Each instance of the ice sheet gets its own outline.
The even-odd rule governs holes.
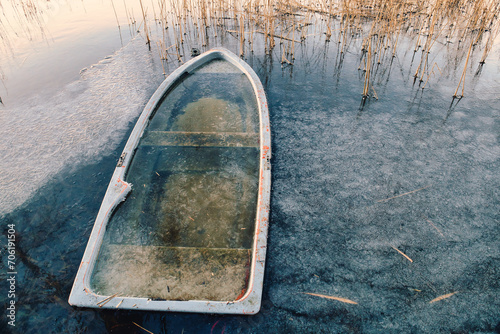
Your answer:
[[[163,77],[155,74],[151,59],[142,39],[138,37],[121,50],[98,63],[82,71],[81,78],[69,84],[54,96],[36,95],[16,105],[3,106],[0,113],[0,137],[2,137],[0,167],[0,215],[8,212],[25,201],[39,188],[65,167],[72,167],[95,160],[118,145],[129,128],[129,123],[137,117],[152,92]]]

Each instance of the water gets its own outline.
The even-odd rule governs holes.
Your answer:
[[[17,273],[16,298],[16,329],[7,325],[8,317],[1,317],[0,327],[10,333],[128,333],[141,331],[134,322],[155,333],[373,332],[469,332],[494,333],[499,331],[500,250],[498,246],[500,189],[499,97],[500,51],[496,42],[479,76],[475,76],[479,54],[472,54],[464,99],[452,101],[464,60],[444,51],[434,56],[443,74],[433,76],[423,91],[412,85],[416,64],[411,65],[413,51],[399,51],[391,66],[380,67],[376,89],[379,100],[371,99],[360,109],[364,79],[354,47],[341,57],[337,43],[325,44],[321,34],[309,37],[306,45],[296,47],[294,66],[281,65],[282,46],[278,44],[270,56],[263,53],[263,40],[255,39],[255,52],[245,56],[265,85],[270,111],[273,143],[271,213],[262,311],[253,317],[78,309],[68,306],[67,299],[91,229],[112,172],[137,115],[163,78],[163,69],[154,48],[149,51],[142,34],[122,46],[111,5],[104,3],[106,42],[97,43],[94,59],[83,63],[69,63],[69,75],[55,76],[52,89],[43,90],[44,70],[55,75],[59,61],[30,69],[37,83],[9,97],[1,92],[0,123],[2,159],[0,163],[2,222],[16,224]],[[7,310],[6,251],[2,251],[0,301]],[[228,36],[210,40],[210,46],[222,45],[238,53],[238,39]],[[344,297],[359,303],[354,305],[302,294],[307,292]],[[454,296],[429,304],[436,297],[454,292]],[[21,68],[1,63],[3,73]],[[4,227],[0,237],[6,249],[8,230]],[[8,88],[15,79],[10,75],[2,81]],[[55,57],[57,49],[49,46],[44,52]],[[131,33],[123,22],[121,38]],[[170,61],[164,71],[169,72],[178,64]],[[116,53],[108,48],[110,42],[117,46]],[[68,32],[69,39],[83,40]],[[407,255],[413,262],[401,255],[395,248]],[[24,58],[14,57],[20,65]],[[28,57],[23,66],[36,57]]]

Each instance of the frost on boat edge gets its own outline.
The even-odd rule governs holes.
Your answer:
[[[69,303],[74,306],[167,311],[211,313],[242,314],[254,314],[259,311],[261,302],[265,262],[270,198],[271,149],[269,116],[266,96],[260,80],[250,66],[228,50],[221,48],[217,48],[209,51],[185,63],[166,78],[150,99],[140,116],[129,138],[111,179],[93,228],[69,298]],[[108,221],[115,207],[124,200],[131,189],[131,185],[124,181],[124,177],[134,152],[153,112],[162,99],[180,78],[214,59],[223,59],[234,65],[246,75],[251,83],[257,100],[260,124],[259,163],[259,180],[256,223],[252,252],[251,274],[246,293],[239,299],[235,301],[220,301],[198,300],[181,301],[165,300],[153,300],[144,298],[98,295],[92,292],[90,288],[89,279],[96,261]]]

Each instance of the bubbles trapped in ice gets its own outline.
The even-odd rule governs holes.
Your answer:
[[[133,40],[125,47],[98,66],[85,71],[81,80],[71,83],[55,96],[35,96],[19,105],[4,107],[1,114],[0,131],[3,148],[0,163],[0,214],[5,213],[19,205],[29,198],[31,194],[65,166],[77,165],[111,150],[120,142],[131,121],[138,115],[149,96],[151,87],[151,78],[155,75],[148,60],[150,56],[140,40]]]
[[[215,300],[236,300],[245,290],[247,285],[256,215],[259,165],[258,108],[252,86],[247,77],[230,64],[223,61],[212,61],[177,84],[158,108],[136,152],[126,180],[135,186],[129,197],[117,210],[109,222],[91,284],[95,291],[105,295],[119,293],[130,296],[178,300],[200,299]]]

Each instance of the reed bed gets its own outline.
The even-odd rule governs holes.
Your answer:
[[[497,14],[500,10],[500,3],[493,0],[431,0],[413,1],[391,0],[320,0],[316,1],[302,0],[250,0],[246,1],[230,0],[156,0],[159,9],[156,19],[164,32],[158,45],[163,46],[159,53],[164,61],[176,60],[182,62],[183,54],[193,46],[199,46],[208,50],[210,42],[222,36],[230,36],[239,42],[238,54],[243,57],[250,52],[256,52],[256,40],[260,39],[265,54],[271,54],[278,44],[282,65],[293,66],[297,46],[307,47],[311,36],[320,36],[325,43],[337,43],[341,60],[348,52],[359,56],[359,71],[363,73],[364,81],[362,95],[363,101],[372,97],[378,98],[375,87],[389,71],[385,70],[400,53],[411,54],[414,84],[424,89],[432,78],[437,77],[443,66],[436,61],[438,51],[444,50],[454,57],[454,62],[463,67],[454,96],[458,98],[464,97],[468,71],[473,53],[480,53],[480,59],[476,64],[479,69],[485,63],[495,38],[500,32],[500,22]]]
[[[209,49],[214,44],[222,44],[223,38],[234,38],[239,45],[237,52],[242,57],[253,52],[263,52],[270,56],[279,45],[278,54],[284,66],[292,66],[296,59],[297,47],[307,48],[320,40],[325,44],[338,43],[338,62],[340,66],[346,54],[359,56],[359,69],[363,79],[362,101],[373,97],[377,98],[376,85],[384,80],[395,56],[411,54],[412,60],[409,70],[413,76],[415,85],[423,89],[441,72],[444,64],[439,62],[439,53],[447,53],[443,57],[455,65],[455,71],[460,74],[454,96],[461,99],[465,94],[467,81],[472,67],[476,66],[475,74],[479,74],[500,31],[500,1],[494,0],[291,0],[138,0],[140,13],[139,22],[134,18],[133,7],[130,0],[122,0],[130,31],[143,30],[149,45],[155,45],[163,62],[183,62],[183,56],[193,48]],[[21,24],[26,35],[33,34],[32,27],[38,27],[43,33],[43,20],[34,0],[11,0],[17,20],[31,22],[31,24]],[[4,17],[0,17],[0,40],[5,44],[10,42],[5,36],[4,27],[11,24]],[[117,9],[121,5],[118,1],[110,0],[115,13],[116,23],[120,26]]]

